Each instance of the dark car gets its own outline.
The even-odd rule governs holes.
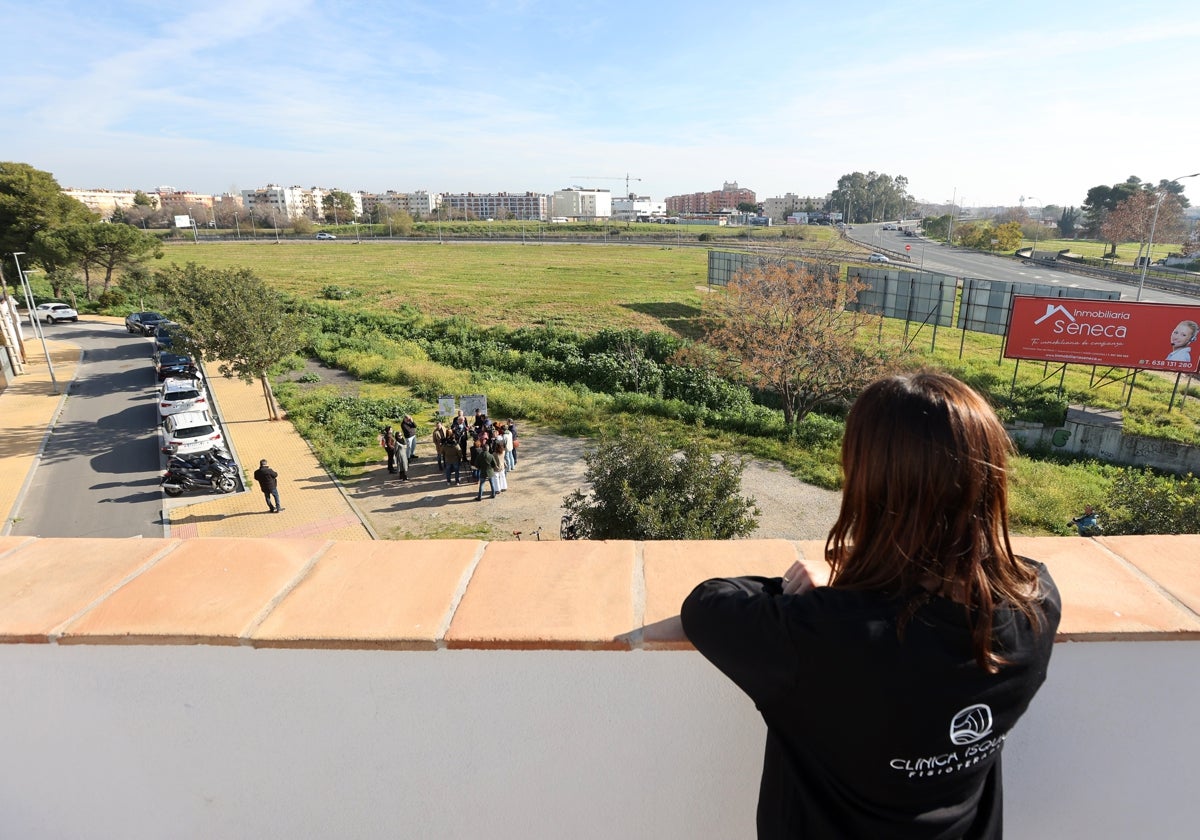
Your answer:
[[[199,373],[194,361],[190,356],[163,351],[154,354],[153,358],[156,367],[157,377],[160,382],[168,378],[199,378]]]
[[[130,333],[138,333],[145,336],[153,335],[160,324],[167,320],[164,316],[156,312],[136,312],[127,316],[125,320],[126,329]]]
[[[181,330],[180,325],[172,321],[164,319],[158,323],[154,332],[156,348],[160,350],[167,348],[171,348],[177,335]]]

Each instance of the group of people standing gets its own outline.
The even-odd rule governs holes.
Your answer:
[[[470,423],[460,408],[448,425],[439,419],[432,436],[439,471],[444,474],[447,485],[461,485],[464,463],[471,472],[471,480],[477,482],[476,501],[481,501],[485,484],[490,488],[491,499],[507,489],[507,474],[516,469],[518,444],[516,424],[511,418],[504,422],[493,421],[480,409]],[[389,473],[399,474],[402,480],[408,480],[409,463],[415,459],[416,423],[406,414],[401,425],[402,443],[389,426],[383,429],[379,441],[388,455]]]

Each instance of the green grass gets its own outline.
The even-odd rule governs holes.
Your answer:
[[[695,337],[706,278],[707,254],[700,248],[564,245],[393,243],[338,244],[310,242],[181,245],[167,248],[166,261],[194,261],[213,267],[249,267],[278,289],[300,298],[318,299],[327,285],[355,289],[361,296],[326,303],[352,311],[394,312],[405,305],[434,318],[458,317],[478,326],[550,324],[587,333],[606,327],[670,330]],[[409,343],[380,341],[369,350],[348,352],[335,362],[358,376],[380,380],[364,384],[363,396],[415,400],[414,393],[487,393],[494,414],[532,419],[567,434],[595,434],[606,425],[628,420],[614,408],[614,397],[571,387],[454,370],[430,362]],[[908,326],[916,362],[947,370],[989,394],[1006,418],[1028,410],[1027,403],[1008,399],[1015,370],[1018,396],[1041,389],[1053,398],[1060,382],[1058,367],[1000,359],[1001,337],[942,328],[933,347],[930,327]],[[1063,380],[1063,402],[1123,411],[1126,431],[1194,444],[1200,427],[1200,390],[1192,389],[1184,406],[1166,412],[1174,377],[1141,373],[1128,404],[1117,373],[1070,365]],[[1061,464],[1022,456],[1013,465],[1012,505],[1014,528],[1023,533],[1066,533],[1065,522],[1085,504],[1102,500],[1112,477],[1101,464]],[[837,434],[820,428],[799,443],[691,427],[672,420],[642,416],[636,420],[670,436],[701,434],[720,447],[779,461],[804,480],[829,488],[839,485]],[[374,445],[351,444],[303,422],[304,402],[318,397],[282,386],[280,397],[335,474],[355,476],[376,455]],[[881,326],[884,339],[903,335],[904,322],[886,319]]]
[[[1097,240],[1075,239],[1038,239],[1036,247],[1038,251],[1056,251],[1069,250],[1072,254],[1099,259],[1109,252],[1109,243]],[[1117,261],[1133,264],[1138,254],[1138,243],[1121,243],[1117,249]],[[1165,258],[1170,252],[1181,252],[1182,246],[1178,244],[1154,242],[1152,259]],[[1031,247],[1035,244],[1032,239],[1024,239],[1021,244],[1020,248]]]

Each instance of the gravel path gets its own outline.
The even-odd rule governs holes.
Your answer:
[[[484,500],[477,503],[469,469],[464,469],[464,484],[450,487],[437,470],[432,445],[427,437],[419,441],[409,481],[399,481],[387,472],[384,458],[360,479],[347,484],[348,491],[381,538],[455,538],[512,539],[514,530],[527,536],[542,527],[542,539],[557,539],[563,497],[584,485],[585,464],[582,455],[585,442],[526,427],[522,428],[517,469],[508,476],[509,490],[492,501],[485,486]],[[759,524],[751,538],[824,539],[837,514],[841,494],[802,483],[777,464],[751,460],[743,473],[742,494],[755,499],[760,510]]]

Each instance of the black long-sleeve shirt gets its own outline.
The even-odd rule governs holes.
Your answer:
[[[1001,748],[1006,737],[1044,680],[1061,609],[1057,590],[1044,565],[1036,564],[1040,578],[1043,621],[1036,630],[1020,611],[1001,607],[994,616],[996,648],[1010,663],[992,676],[976,665],[965,606],[936,596],[918,610],[900,639],[896,628],[902,600],[870,592],[822,587],[801,595],[783,595],[780,578],[713,579],[699,585],[685,600],[681,613],[685,632],[696,648],[753,699],[768,728],[757,818],[759,838],[999,838],[1002,834]]]

